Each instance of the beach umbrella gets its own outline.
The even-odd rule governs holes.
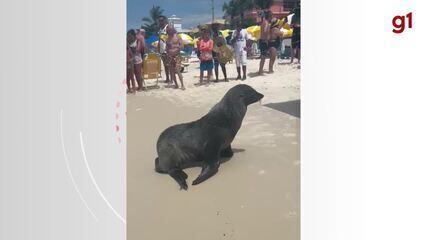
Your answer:
[[[261,30],[260,26],[256,25],[252,26],[251,26],[246,29],[246,30],[253,38],[257,40],[258,39],[260,38],[260,30]]]
[[[191,33],[193,33],[194,34],[199,32],[200,31],[198,27],[195,27],[191,29]]]
[[[147,45],[152,45],[153,42],[155,42],[159,40],[158,36],[154,35],[150,36],[150,37],[145,39],[146,46]]]
[[[278,20],[278,25],[282,27],[283,28],[284,28],[288,30],[290,29],[289,20],[288,22],[284,22],[286,21],[284,20],[288,18],[283,18]]]
[[[184,44],[193,44],[193,40],[194,41],[192,37],[187,34],[183,33],[181,33],[177,35],[182,39],[182,40]]]
[[[198,47],[197,46],[199,39],[197,38],[193,40],[193,43],[194,47]]]
[[[209,27],[212,25],[217,24],[215,25],[220,25],[220,27],[224,26],[225,24],[225,19],[217,19],[212,22],[209,22],[204,25],[207,25]]]
[[[226,38],[234,31],[227,29],[226,30],[222,30],[220,31],[223,37]]]
[[[291,28],[289,24],[290,23],[283,23],[282,25],[282,29],[283,28],[287,30],[290,30]]]
[[[154,41],[156,42],[152,42],[151,45],[152,46],[156,48],[158,47],[158,45],[159,41]]]
[[[166,34],[161,34],[160,37],[161,40],[166,41],[168,37]]]
[[[290,29],[281,28],[280,30],[283,34],[283,38],[288,38],[292,37],[293,31],[294,30]]]
[[[295,14],[294,13],[287,16],[287,18],[288,21],[286,22],[291,23],[292,19],[292,18]]]

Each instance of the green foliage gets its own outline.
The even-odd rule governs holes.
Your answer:
[[[146,31],[149,36],[150,34],[151,33],[155,33],[159,31],[159,27],[157,23],[157,18],[162,15],[163,15],[164,10],[159,6],[153,6],[150,11],[149,14],[150,17],[146,17],[142,18],[143,25],[140,27],[142,28]]]
[[[230,21],[230,25],[234,26],[239,19],[243,19],[243,15],[245,11],[255,9],[253,8],[264,9],[268,9],[272,6],[273,2],[273,0],[230,0],[227,4],[227,2],[224,3],[223,8],[224,14],[224,18],[228,18],[232,21]]]
[[[254,3],[258,8],[263,9],[268,9],[272,6],[273,2],[273,0],[255,0]]]
[[[245,28],[256,25],[257,23],[256,19],[250,18],[251,19],[246,19],[242,21],[242,27]]]

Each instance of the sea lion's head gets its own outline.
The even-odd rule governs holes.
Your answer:
[[[242,102],[243,104],[247,106],[251,104],[261,100],[264,96],[264,95],[256,91],[256,90],[249,86],[244,84],[239,84],[230,89],[227,93],[226,96],[230,97],[234,101]]]

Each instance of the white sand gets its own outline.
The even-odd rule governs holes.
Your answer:
[[[212,239],[265,240],[287,239],[295,240],[300,238],[300,154],[299,150],[300,122],[298,117],[264,106],[270,103],[286,102],[299,99],[299,86],[300,72],[296,65],[276,65],[274,74],[256,77],[250,77],[244,82],[234,80],[236,73],[235,64],[227,64],[228,75],[232,81],[215,83],[205,86],[194,86],[198,81],[198,63],[193,63],[184,77],[187,90],[163,88],[128,96],[127,114],[128,120],[128,171],[128,200],[127,223],[129,240],[145,239],[160,240],[208,240]],[[218,173],[210,179],[197,186],[190,185],[200,172],[200,168],[186,169],[189,187],[188,191],[179,191],[179,186],[171,177],[154,172],[154,160],[157,155],[155,145],[159,134],[166,128],[175,124],[195,120],[202,116],[233,86],[242,83],[248,84],[265,95],[261,105],[255,104],[250,106],[241,128],[232,145],[236,152],[231,160],[222,164]],[[258,69],[258,60],[250,60],[248,67],[249,77]],[[152,80],[147,84],[153,84]]]

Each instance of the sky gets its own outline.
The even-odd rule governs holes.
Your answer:
[[[183,28],[191,28],[201,23],[208,23],[211,19],[211,0],[127,0],[127,29],[138,28],[142,25],[141,19],[144,17],[149,17],[149,12],[153,5],[157,5],[164,9],[164,15],[168,17],[175,15],[183,19]],[[215,14],[215,18],[221,18],[224,16],[222,9],[224,2],[228,2],[228,0],[214,0]]]

